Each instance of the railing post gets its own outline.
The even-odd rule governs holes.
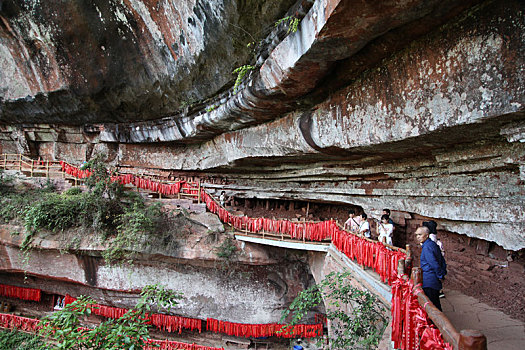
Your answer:
[[[200,204],[201,198],[201,182],[199,178],[198,187],[198,204]]]
[[[461,330],[460,333],[459,342],[458,344],[459,350],[487,350],[487,340],[485,335],[480,332],[476,330]]]
[[[406,247],[406,254],[407,258],[405,262],[405,271],[409,270],[413,266],[412,262],[413,263],[412,253],[410,244],[407,244]]]
[[[405,272],[405,260],[399,260],[398,263],[397,272],[400,276],[404,274]]]
[[[4,169],[7,169],[7,154],[4,154]]]
[[[46,163],[46,178],[49,178],[49,160],[47,160]]]
[[[18,158],[19,166],[19,172],[22,172],[22,154],[19,154],[19,160]]]
[[[416,268],[412,269],[411,278],[414,284],[414,286],[417,286],[422,284],[422,271],[420,268],[414,267]]]
[[[30,177],[33,177],[34,160],[31,160],[31,164]]]

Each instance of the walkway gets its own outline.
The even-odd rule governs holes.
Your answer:
[[[525,323],[514,319],[495,308],[483,303],[472,297],[465,295],[458,291],[452,290],[445,290],[446,298],[441,300],[443,312],[457,329],[475,329],[480,331],[486,335],[488,343],[488,350],[523,350],[525,347]]]

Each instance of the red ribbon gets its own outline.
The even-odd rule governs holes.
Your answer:
[[[199,319],[177,316],[161,314],[152,314],[147,316],[149,325],[150,323],[159,329],[171,332],[177,331],[180,334],[184,328],[185,329],[202,331],[202,321]],[[112,307],[99,304],[91,305],[92,312],[97,315],[114,319],[122,317],[128,310],[124,308]],[[64,301],[64,304],[69,304],[77,300],[77,299],[66,294]]]
[[[305,338],[318,337],[323,335],[323,323],[311,324],[301,324],[293,326],[289,326],[275,323],[267,324],[243,324],[217,320],[212,318],[208,318],[206,324],[206,330],[218,333],[223,333],[229,335],[240,337],[256,337],[254,338],[274,336],[277,337],[290,338],[301,337]]]
[[[35,301],[39,302],[41,299],[41,290],[39,289],[20,287],[8,285],[0,284],[0,295],[11,298],[16,298],[24,300]]]

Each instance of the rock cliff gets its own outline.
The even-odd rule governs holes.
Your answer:
[[[522,1],[382,1],[378,2],[325,0],[289,2],[283,1],[137,1],[69,2],[62,14],[38,2],[1,1],[1,80],[0,150],[79,163],[97,153],[105,153],[112,165],[174,174],[222,178],[228,194],[241,198],[277,198],[357,205],[376,216],[386,206],[401,216],[432,218],[448,231],[488,240],[515,251],[525,248],[524,224],[525,182],[524,116],[525,12]],[[288,14],[301,20],[296,32],[288,32],[285,24],[274,28],[273,23]],[[242,64],[253,64],[241,84],[234,88],[231,71]],[[260,33],[254,54],[243,47],[247,33]]]

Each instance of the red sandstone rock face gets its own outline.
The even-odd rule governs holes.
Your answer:
[[[215,93],[232,80],[231,70],[247,60],[249,35],[259,37],[258,31],[272,24],[284,15],[293,1],[224,1],[220,0],[200,1],[154,1],[132,0],[92,1],[77,0],[54,4],[36,1],[5,0],[0,3],[0,120],[7,122],[33,121],[42,122],[44,118],[53,123],[80,124],[88,122],[156,119]]]
[[[22,227],[0,225],[0,280],[15,283],[24,270],[29,277],[28,286],[38,287],[48,294],[70,294],[76,296],[88,293],[101,302],[122,307],[132,307],[137,299],[135,292],[148,284],[161,284],[184,293],[184,299],[175,313],[182,315],[204,319],[208,317],[244,323],[270,323],[279,321],[281,310],[289,304],[300,290],[305,289],[312,283],[305,258],[302,254],[243,242],[234,242],[239,249],[229,260],[219,259],[216,254],[216,249],[229,234],[217,232],[224,229],[215,215],[207,214],[192,215],[191,220],[177,222],[177,237],[149,237],[149,245],[142,245],[133,265],[110,266],[99,256],[105,245],[99,242],[97,236],[70,231],[56,234],[43,232],[35,237],[34,248],[28,253],[29,260],[24,262],[24,256],[19,248],[24,235],[12,236],[11,231],[24,232]],[[76,236],[81,237],[74,250],[68,249]]]

